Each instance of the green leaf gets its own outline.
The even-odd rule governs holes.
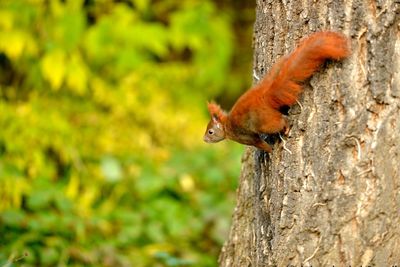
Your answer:
[[[78,11],[72,11],[67,9],[63,12],[65,12],[56,23],[54,30],[54,35],[58,40],[60,45],[64,47],[68,51],[72,51],[78,45],[81,40],[85,27],[85,18],[83,13]]]
[[[25,219],[25,213],[21,210],[5,210],[7,211],[3,211],[0,215],[1,221],[5,224],[3,225],[13,226],[17,226],[22,224],[22,223]]]
[[[40,210],[48,208],[52,199],[52,193],[47,191],[42,190],[44,191],[35,190],[28,198],[27,204],[30,209],[33,210]]]
[[[61,194],[59,194],[55,196],[55,202],[56,206],[61,212],[66,213],[71,211],[73,206],[70,200],[63,195]]]
[[[40,260],[42,265],[46,266],[55,265],[59,257],[59,253],[57,249],[52,247],[45,247],[47,248],[43,248],[40,252]]]

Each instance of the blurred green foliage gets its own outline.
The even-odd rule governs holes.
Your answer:
[[[205,101],[225,94],[228,105],[249,83],[252,6],[231,1],[191,0],[184,1],[174,0],[155,1],[147,0],[116,1],[72,0],[7,0],[0,3],[0,266],[215,266],[220,247],[227,234],[240,167],[241,146],[226,142],[212,146],[203,144],[202,135],[208,119]]]

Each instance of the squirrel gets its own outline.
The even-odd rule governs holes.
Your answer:
[[[279,59],[260,83],[244,93],[236,102],[229,113],[225,112],[221,107],[214,102],[208,103],[208,108],[211,118],[209,122],[203,140],[208,143],[215,143],[227,139],[235,141],[242,144],[254,146],[269,153],[272,152],[271,146],[261,138],[264,135],[280,133],[288,129],[288,123],[281,112],[283,108],[288,107],[297,102],[298,96],[302,89],[301,83],[313,75],[324,61],[328,59],[340,60],[348,57],[350,53],[349,42],[346,36],[339,33],[328,31],[323,31],[312,34],[301,41],[293,52]]]

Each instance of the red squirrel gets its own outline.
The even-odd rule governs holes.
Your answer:
[[[215,143],[226,139],[230,139],[239,143],[254,146],[267,152],[272,152],[271,146],[262,139],[261,134],[273,134],[282,132],[288,128],[288,124],[280,110],[285,107],[289,107],[297,101],[299,93],[303,90],[300,83],[312,76],[312,75],[326,59],[332,59],[337,60],[345,58],[350,54],[349,41],[344,35],[334,32],[326,31],[314,33],[302,40],[294,51],[290,54],[282,57],[274,64],[269,72],[260,83],[244,93],[236,102],[229,113],[222,110],[220,106],[213,102],[208,103],[208,108],[211,118],[204,135],[204,141],[208,143]]]

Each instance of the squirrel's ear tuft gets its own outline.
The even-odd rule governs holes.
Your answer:
[[[212,101],[213,102],[208,102],[208,108],[209,112],[213,119],[219,120],[220,121],[224,118],[225,114],[225,113],[221,108],[219,105]]]

